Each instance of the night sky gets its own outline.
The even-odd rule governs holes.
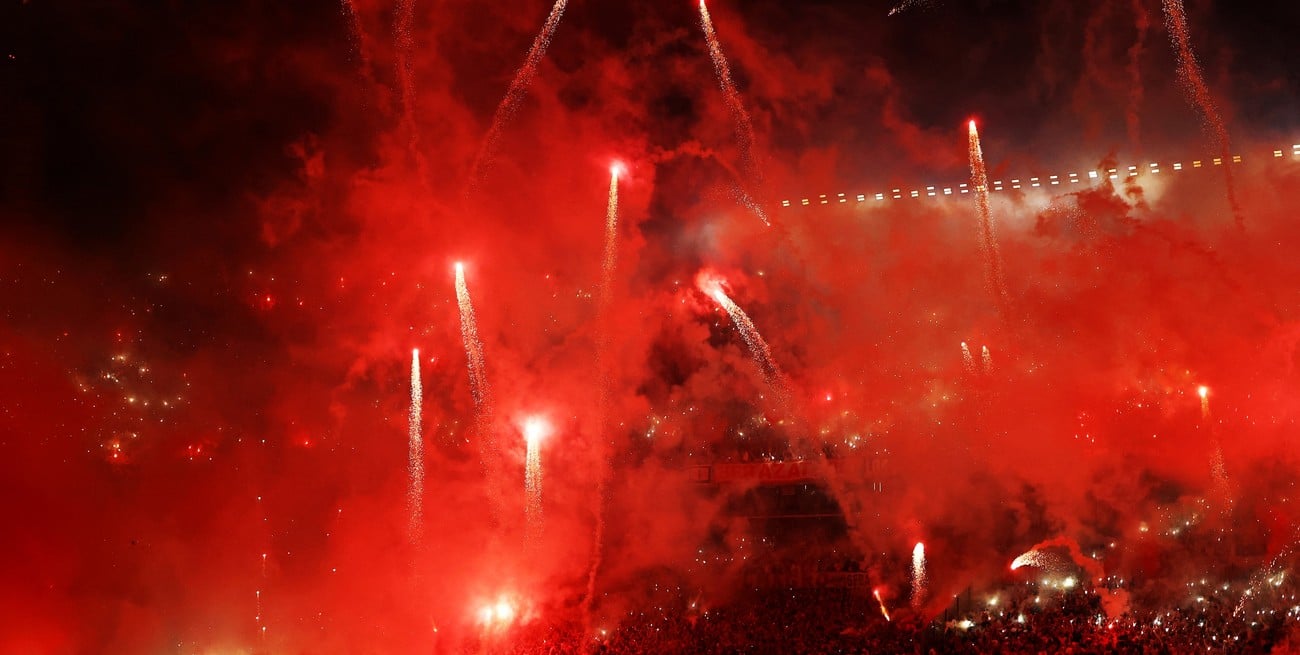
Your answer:
[[[169,2],[13,0],[0,4],[0,537],[0,653],[442,652],[474,636],[477,605],[502,593],[517,597],[525,621],[579,612],[594,555],[602,554],[592,619],[608,625],[652,596],[644,581],[678,575],[723,597],[736,565],[698,562],[697,547],[707,542],[733,560],[750,547],[744,524],[724,512],[730,490],[701,495],[684,470],[746,452],[783,458],[848,449],[887,460],[891,491],[881,499],[850,478],[830,482],[860,552],[905,554],[925,539],[937,596],[1002,575],[1009,560],[1044,538],[1121,543],[1106,571],[1144,573],[1151,602],[1214,559],[1186,543],[1137,531],[1192,514],[1276,553],[1295,537],[1300,316],[1297,204],[1300,184],[1300,3],[1187,0],[1188,33],[1229,144],[1224,151],[1175,54],[1159,0],[931,0],[888,17],[891,1],[714,2],[708,6],[753,134],[748,147],[717,79],[695,1],[571,2],[513,111],[497,109],[551,8],[548,2]],[[967,121],[977,121],[990,179],[1008,182],[990,206],[999,251],[983,248],[971,197],[925,198],[925,188],[971,184]],[[408,443],[411,349],[420,349],[423,389],[423,530],[410,533]],[[523,423],[544,416],[545,532],[525,539]],[[487,420],[471,391],[453,263],[463,262],[495,405]],[[716,279],[766,339],[774,364],[766,368],[704,281]],[[620,163],[616,269],[601,278],[610,167]],[[1102,170],[1097,183],[1030,190],[1028,178]],[[882,584],[906,591],[906,566],[870,568]],[[989,348],[991,366],[964,364],[960,343]],[[990,257],[999,258],[1007,301],[986,280]]]

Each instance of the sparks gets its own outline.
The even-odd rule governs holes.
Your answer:
[[[924,542],[916,542],[912,552],[912,592],[911,603],[913,607],[918,609],[923,605],[927,591],[927,566]]]
[[[422,513],[424,474],[422,432],[422,387],[420,367],[420,353],[418,349],[413,349],[411,362],[410,403],[408,419],[408,485],[407,500],[409,516],[408,527],[411,538],[414,542],[421,536],[423,528],[423,518]]]
[[[972,184],[975,190],[978,213],[980,248],[985,260],[986,284],[997,300],[999,309],[1004,313],[1010,302],[1001,261],[994,223],[992,219],[986,166],[983,157],[979,134],[975,120],[970,120],[969,125],[968,145]]]

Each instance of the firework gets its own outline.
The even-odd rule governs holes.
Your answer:
[[[536,36],[522,64],[515,74],[495,112],[492,122],[474,161],[471,174],[471,189],[478,184],[490,166],[501,137],[505,125],[513,117],[526,94],[527,90],[536,74],[539,65],[547,50],[567,6],[567,0],[556,0],[540,31]]]
[[[494,519],[499,521],[501,514],[500,484],[495,439],[492,427],[493,404],[491,390],[487,379],[483,344],[479,338],[475,313],[465,278],[463,264],[458,261],[455,265],[455,283],[461,323],[462,338],[466,352],[470,384],[475,407],[475,426],[479,443],[480,457],[488,483],[489,498],[493,507]]]
[[[1026,566],[1037,568],[1047,568],[1051,563],[1048,557],[1042,551],[1036,550],[1030,550],[1016,557],[1012,562],[1009,569],[1013,571]]]
[[[1162,0],[1166,27],[1176,56],[1180,80],[1189,99],[1199,112],[1219,154],[1227,161],[1230,155],[1231,144],[1226,128],[1192,47],[1185,8],[1182,0]],[[1237,201],[1231,168],[1225,164],[1222,168],[1229,203],[1238,227],[1243,227],[1243,218]]]
[[[986,282],[989,288],[996,296],[1000,308],[1005,309],[1009,302],[989,200],[988,178],[977,128],[975,121],[971,120],[969,124],[969,157],[972,179],[971,183],[975,190],[978,211],[980,247],[986,263]]]
[[[883,599],[881,593],[880,588],[875,588],[873,591],[873,597],[877,600],[882,615],[888,623],[893,621]]]
[[[705,35],[710,55],[718,82],[732,117],[735,134],[740,152],[741,167],[750,184],[755,188],[761,188],[763,176],[754,154],[754,133],[751,118],[734,83],[728,61],[722,50],[707,7],[704,0],[700,0],[699,5],[701,27]],[[737,193],[744,205],[755,213],[764,224],[770,226],[770,222],[761,204],[742,188],[738,188]]]
[[[420,144],[415,112],[416,94],[414,69],[412,61],[414,53],[414,0],[398,0],[395,10],[395,21],[394,25],[397,59],[396,76],[402,108],[402,128],[407,134],[409,151],[414,159],[422,182],[426,179],[427,163]]]
[[[962,354],[963,364],[968,374],[975,375],[977,371],[972,354],[966,342],[960,342],[960,347]]]
[[[540,456],[540,443],[551,431],[550,425],[542,417],[530,417],[522,424],[526,445],[525,491],[526,495],[526,522],[528,537],[528,543],[532,544],[541,534],[543,517],[542,498],[542,483],[543,475]]]
[[[928,582],[925,549],[923,542],[917,542],[912,551],[912,594],[911,601],[913,608],[919,609],[922,605],[926,595]]]
[[[419,357],[419,350],[414,348],[412,352],[410,389],[411,397],[408,420],[408,483],[407,502],[409,515],[408,528],[413,542],[421,536],[423,524],[422,509],[424,474],[422,434],[421,424],[422,416],[422,388]]]
[[[1200,398],[1202,420],[1208,420],[1210,416],[1210,408],[1208,399],[1209,391],[1208,386],[1200,385],[1197,390],[1198,397]]]
[[[987,346],[982,346],[982,364],[985,373],[990,373],[992,370],[992,362],[990,350]]]
[[[618,212],[619,197],[618,192],[619,177],[622,170],[622,165],[616,163],[610,167],[610,183],[608,195],[602,264],[601,297],[602,306],[608,303],[617,260]]]
[[[905,0],[894,7],[889,11],[888,16],[894,16],[913,9],[927,7],[933,3],[932,0]]]
[[[702,275],[699,280],[699,288],[716,302],[726,311],[745,342],[754,360],[758,365],[768,384],[778,396],[779,403],[784,407],[789,397],[789,389],[783,373],[773,357],[769,347],[750,318],[726,293],[720,281]]]

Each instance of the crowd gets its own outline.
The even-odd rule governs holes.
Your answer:
[[[886,622],[874,600],[846,588],[759,593],[711,608],[684,606],[679,610],[629,618],[618,625],[588,633],[575,624],[551,625],[540,622],[518,628],[484,651],[531,655],[678,653],[684,655],[795,654],[823,655],[934,654],[984,655],[997,654],[1144,655],[1202,653],[1300,653],[1300,624],[1292,608],[1233,616],[1234,607],[1225,602],[1210,602],[1153,614],[1105,616],[1098,594],[1083,590],[1054,597],[1048,604],[1030,598],[1005,600],[996,607],[926,619],[902,609]]]

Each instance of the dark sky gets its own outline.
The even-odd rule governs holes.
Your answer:
[[[754,135],[750,148],[716,79],[694,1],[572,2],[521,99],[485,149],[494,114],[550,7],[530,2],[157,2],[30,0],[0,4],[0,493],[0,518],[0,652],[355,652],[362,642],[391,653],[472,634],[475,603],[508,591],[536,617],[574,607],[584,588],[600,469],[613,461],[602,621],[639,605],[646,570],[678,572],[725,587],[730,569],[692,569],[694,546],[715,536],[736,554],[742,531],[685,482],[682,469],[731,452],[802,440],[890,453],[900,489],[882,510],[850,480],[833,484],[861,551],[907,552],[914,540],[932,537],[937,586],[956,589],[994,577],[1021,548],[1050,537],[1135,540],[1134,528],[1221,492],[1234,497],[1275,546],[1296,518],[1272,501],[1290,495],[1298,339],[1294,211],[1300,174],[1288,148],[1300,139],[1300,4],[1188,0],[1190,38],[1240,168],[1188,171],[1057,194],[1007,193],[994,199],[1000,254],[981,250],[974,205],[962,199],[783,209],[780,200],[970,181],[966,120],[977,118],[992,178],[1215,157],[1215,134],[1185,90],[1157,0],[933,1],[888,18],[889,2],[723,2],[709,6]],[[484,343],[509,512],[521,509],[521,417],[543,413],[557,429],[545,448],[547,537],[522,558],[518,517],[488,521],[494,479],[484,480],[452,271],[463,260]],[[423,537],[405,533],[410,349],[422,350],[426,452]],[[715,275],[767,340],[781,377],[753,362],[754,348],[695,280]],[[610,304],[599,305],[610,165],[624,162]],[[1163,542],[1141,552],[1172,553],[1159,580],[1176,587],[1206,554]],[[990,347],[997,369],[972,371],[961,359],[959,343]],[[984,284],[993,256],[1005,265],[1007,307]],[[1116,571],[1146,565],[1133,549],[1106,563]],[[1212,422],[1193,394],[1201,383],[1212,387]],[[1210,473],[1216,447],[1227,459],[1228,483]],[[872,573],[898,587],[905,571]]]

